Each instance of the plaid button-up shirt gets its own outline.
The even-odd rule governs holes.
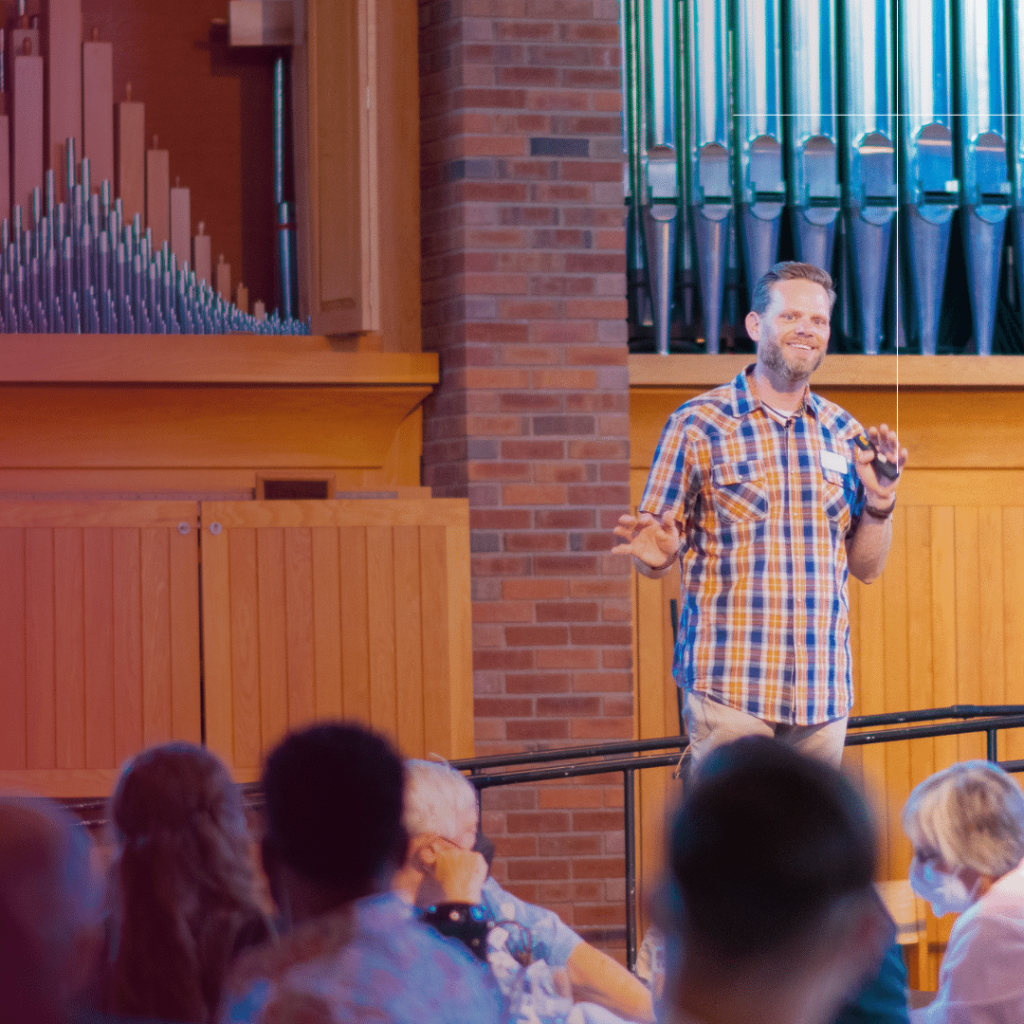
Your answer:
[[[864,502],[863,487],[856,473],[852,441],[862,428],[847,412],[807,390],[802,410],[784,423],[767,411],[749,389],[748,369],[729,383],[687,402],[672,414],[661,436],[640,509],[659,517],[670,509],[682,526],[681,568],[682,600],[673,671],[679,684],[766,721],[802,725],[827,721],[848,714],[852,699],[846,543],[858,525]]]

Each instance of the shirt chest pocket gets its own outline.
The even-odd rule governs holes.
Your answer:
[[[844,528],[848,527],[851,519],[850,506],[854,494],[852,490],[848,491],[850,483],[849,474],[822,466],[822,483],[821,504],[830,520]]]
[[[713,465],[712,474],[712,495],[715,512],[721,521],[734,523],[763,520],[768,513],[767,485],[762,462],[755,462]]]

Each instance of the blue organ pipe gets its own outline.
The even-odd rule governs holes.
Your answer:
[[[967,268],[976,348],[979,354],[991,354],[1004,233],[1011,192],[1007,164],[1005,23],[1002,4],[981,0],[960,0],[960,93],[962,117],[958,119],[963,176],[962,202]]]
[[[953,80],[950,0],[916,0],[899,4],[902,107],[907,113],[900,120],[905,169],[902,178],[902,203],[906,212],[908,247],[916,329],[923,355],[936,353],[939,317],[948,256],[951,226],[960,188],[954,165],[953,132]]]
[[[736,0],[734,34],[736,179],[739,195],[743,254],[749,296],[758,280],[776,262],[782,213],[785,203],[783,106],[781,56],[781,0]]]
[[[644,12],[644,46],[645,62],[643,79],[644,113],[644,149],[641,158],[641,220],[646,248],[657,352],[668,355],[675,265],[679,190],[678,183],[677,94],[679,43],[676,31],[676,4],[671,0],[642,0]]]
[[[76,183],[76,168],[75,145],[74,137],[69,137],[65,143],[65,177],[66,195],[69,201]]]
[[[309,323],[279,316],[259,321],[223,300],[205,284],[201,287],[186,262],[180,269],[166,242],[154,252],[150,229],[143,233],[138,215],[132,224],[123,224],[123,207],[119,200],[111,202],[109,182],[102,182],[98,195],[88,195],[82,182],[72,184],[69,203],[53,203],[52,172],[45,191],[37,189],[31,201],[31,226],[23,226],[21,207],[14,207],[11,218],[0,220],[0,332],[130,332],[246,331],[254,333],[308,333]],[[284,265],[295,282],[293,234],[281,232],[289,241]],[[290,228],[291,204],[281,204],[285,221]],[[87,180],[88,164],[81,175]]]
[[[1013,170],[1012,215],[1014,245],[1013,252],[1018,302],[1024,309],[1024,7],[1019,3],[1010,3],[1009,8],[1009,21],[1007,28],[1010,44],[1011,59],[1010,63],[1011,131],[1011,161]]]
[[[795,244],[798,258],[829,270],[831,265],[840,197],[837,168],[838,132],[838,103],[836,79],[836,27],[835,0],[791,0],[789,7],[790,70],[788,83],[790,174],[789,184]]]
[[[878,354],[883,336],[883,312],[893,220],[897,209],[895,144],[894,83],[891,0],[843,0],[844,45],[843,72],[845,117],[840,120],[845,142],[844,195],[846,209],[849,270],[857,312],[857,326],[865,353]]]
[[[733,198],[732,165],[732,124],[729,87],[728,27],[725,6],[717,0],[691,0],[687,36],[689,80],[689,128],[688,149],[690,201],[703,313],[704,334],[707,353],[718,353],[721,332],[723,296]]]

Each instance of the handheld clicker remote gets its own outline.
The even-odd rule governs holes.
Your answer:
[[[896,480],[900,474],[898,466],[877,450],[866,434],[861,433],[854,440],[857,446],[863,451],[875,451],[875,456],[872,462],[872,466],[878,476],[891,480]]]

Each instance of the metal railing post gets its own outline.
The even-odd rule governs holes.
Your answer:
[[[997,754],[998,741],[997,728],[994,727],[986,731],[986,756],[987,760],[993,763],[998,763],[998,752]]]
[[[624,784],[624,833],[626,900],[626,953],[627,967],[631,972],[635,968],[637,955],[636,859],[635,854],[635,800],[634,783],[635,769],[629,768],[623,770]]]

